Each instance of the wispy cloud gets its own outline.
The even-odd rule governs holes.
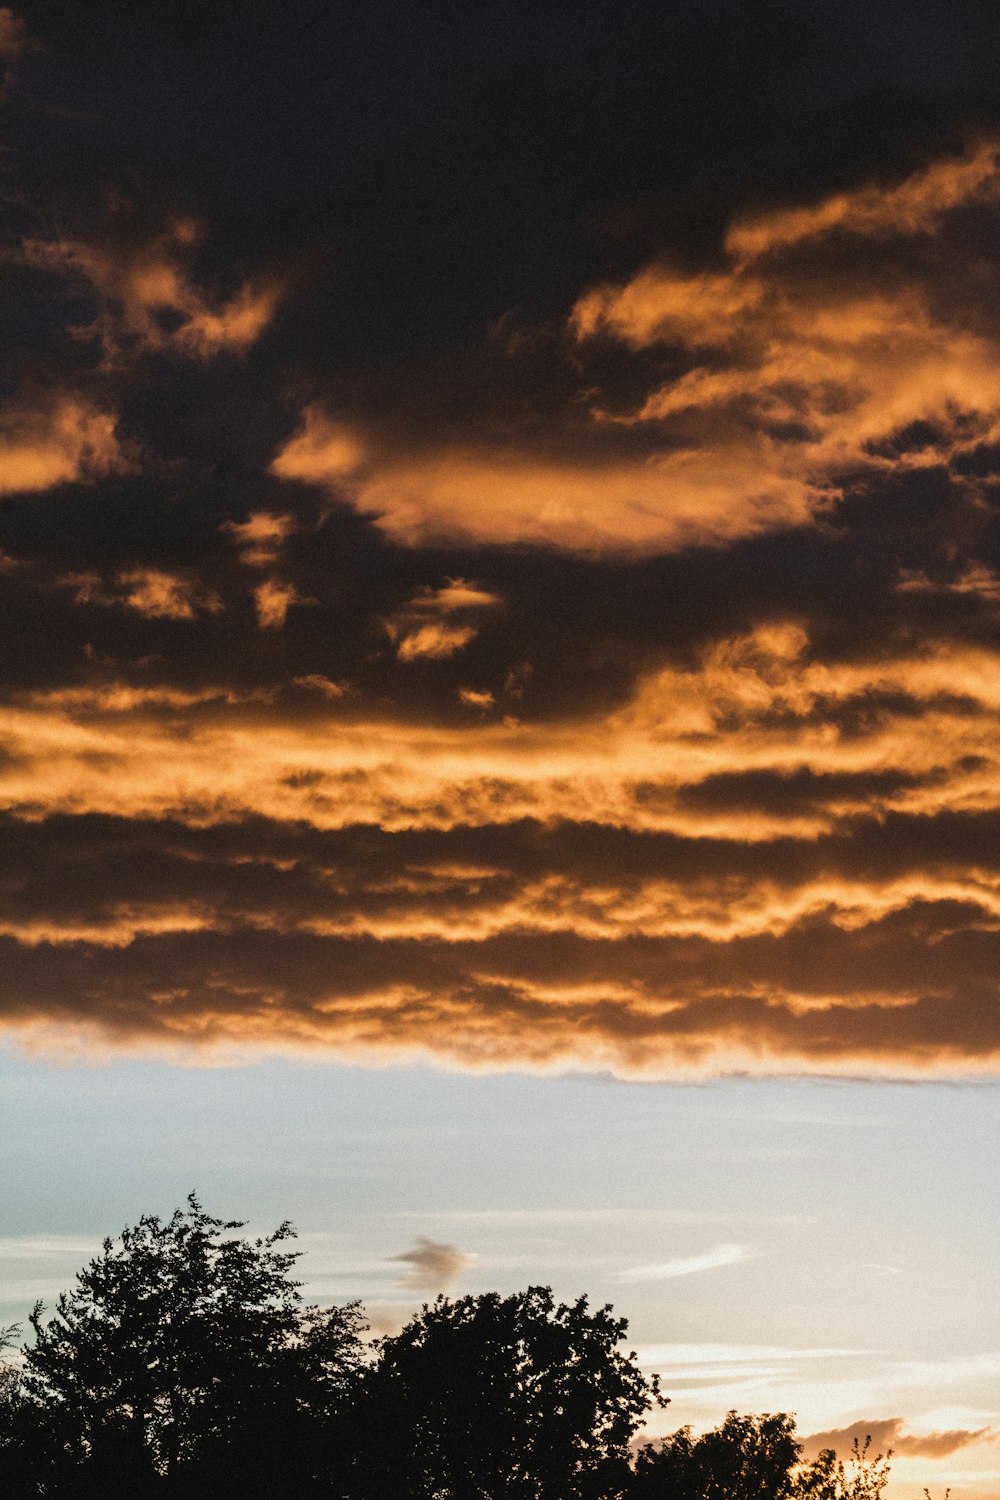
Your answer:
[[[618,1273],[617,1280],[626,1283],[635,1283],[666,1280],[730,1266],[750,1258],[755,1254],[749,1247],[734,1243],[722,1243],[703,1253],[687,1256],[677,1256],[662,1262],[632,1267]]]
[[[98,301],[95,323],[79,330],[80,337],[88,334],[101,341],[109,365],[121,365],[132,358],[136,349],[147,351],[169,350],[193,359],[206,360],[224,353],[244,353],[258,338],[272,317],[282,295],[278,284],[246,282],[231,296],[214,296],[195,282],[188,265],[203,234],[203,227],[190,218],[177,217],[158,233],[144,238],[120,234],[101,241],[26,239],[21,247],[24,263],[57,276],[85,282]]]
[[[397,1284],[400,1288],[422,1291],[444,1291],[467,1269],[473,1264],[475,1257],[451,1244],[438,1242],[423,1236],[418,1236],[412,1248],[389,1258],[394,1262],[402,1263],[408,1268],[400,1275]]]
[[[1000,1432],[989,1426],[971,1430],[960,1428],[941,1431],[911,1431],[903,1417],[857,1420],[844,1427],[808,1434],[801,1438],[804,1458],[813,1458],[821,1449],[830,1448],[842,1453],[850,1450],[855,1440],[863,1445],[868,1437],[876,1450],[891,1450],[895,1455],[934,1458],[943,1458],[975,1444],[995,1444],[1000,1442]]]

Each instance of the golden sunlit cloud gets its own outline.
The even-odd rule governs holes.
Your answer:
[[[894,1454],[933,1458],[942,1458],[968,1447],[980,1444],[996,1444],[1000,1439],[1000,1434],[990,1427],[975,1429],[955,1429],[922,1433],[908,1431],[903,1417],[884,1419],[863,1419],[844,1427],[810,1434],[802,1439],[804,1455],[809,1460],[825,1447],[840,1452],[849,1451],[855,1439],[862,1445],[869,1438],[874,1449],[881,1451],[891,1449]]]
[[[317,406],[310,406],[304,412],[300,429],[271,463],[271,472],[282,478],[325,484],[338,485],[349,479],[363,464],[365,456],[363,447],[359,440],[343,426],[333,421]]]
[[[295,722],[275,694],[139,689],[117,682],[19,695],[0,711],[10,893],[3,926],[14,990],[1,1002],[10,1031],[40,1037],[48,1028],[127,1046],[320,1049],[368,1061],[427,1056],[460,1067],[605,1068],[627,1077],[702,1077],[724,1072],[971,1076],[995,1070],[1000,1048],[983,1015],[1000,959],[1000,763],[1000,661],[989,649],[926,643],[848,665],[813,660],[805,625],[782,619],[706,647],[698,664],[648,673],[623,709],[553,725],[471,722],[448,728],[344,715],[341,686],[317,673],[297,680],[327,712]],[[15,856],[79,817],[97,818],[89,863],[40,865],[22,889]],[[123,876],[100,839],[125,820],[149,851]],[[75,1000],[79,944],[87,944],[86,999]],[[443,594],[451,602],[484,589],[455,581]]]
[[[284,626],[289,608],[293,605],[310,602],[299,594],[294,585],[274,579],[266,579],[253,590],[258,626],[261,630],[278,630]]]
[[[139,247],[107,247],[75,241],[25,240],[22,250],[26,263],[61,275],[82,277],[98,296],[100,309],[94,326],[78,331],[101,337],[107,361],[113,365],[126,359],[134,345],[146,350],[172,350],[191,358],[206,359],[224,352],[241,353],[251,346],[271,320],[282,296],[278,284],[258,285],[248,282],[229,298],[212,298],[194,283],[183,264],[202,234],[195,222],[183,219],[173,222],[164,233]]]
[[[118,571],[111,586],[94,573],[69,574],[58,580],[61,585],[72,590],[75,602],[107,607],[120,606],[151,619],[193,620],[198,612],[215,613],[222,609],[222,604],[216,595],[192,579],[171,574],[159,569],[137,568]]]
[[[253,512],[245,523],[226,522],[221,529],[230,535],[238,551],[241,562],[250,567],[267,567],[277,562],[287,539],[295,529],[294,518],[290,515],[265,512]]]
[[[58,616],[62,675],[23,671],[0,703],[0,816],[6,841],[0,1024],[21,1036],[205,1052],[301,1049],[375,1062],[419,1056],[462,1068],[596,1068],[635,1078],[702,1078],[728,1072],[961,1077],[995,1073],[1000,1045],[984,1019],[1000,995],[1000,654],[995,643],[1000,571],[988,541],[1000,428],[1000,338],[989,276],[949,278],[949,248],[962,213],[995,216],[1000,171],[987,143],[895,182],[735,218],[710,267],[645,265],[626,281],[585,287],[547,346],[574,382],[524,416],[523,402],[489,404],[475,386],[447,435],[406,408],[381,420],[378,388],[358,420],[349,388],[311,400],[262,475],[258,450],[232,491],[199,510],[198,571],[179,563],[174,459],[157,458],[145,483],[169,493],[170,525],[75,560],[78,495],[5,508],[20,527],[0,562],[12,622]],[[96,320],[80,333],[95,384],[124,411],[137,353],[198,359],[249,349],[278,307],[275,288],[208,291],[194,275],[198,226],[178,217],[165,232],[110,249],[77,239],[28,243],[24,256],[96,299]],[[99,401],[65,394],[7,419],[0,491],[14,496],[125,469],[114,421]],[[632,1269],[649,1281],[735,1264],[745,1247],[725,1243],[694,1257]],[[859,580],[882,615],[857,629],[842,600]],[[920,496],[921,546],[891,507]],[[515,337],[489,346],[492,363],[520,358]],[[811,547],[805,572],[827,591],[816,601],[794,570]],[[845,570],[829,588],[819,569],[838,557]],[[116,527],[129,495],[111,495]],[[867,526],[882,568],[868,567]]]
[[[462,579],[449,579],[442,588],[424,588],[384,621],[384,627],[396,650],[397,657],[404,662],[420,658],[443,659],[453,655],[472,640],[477,633],[477,625],[453,621],[456,615],[477,620],[483,610],[493,610],[503,602],[500,597]]]
[[[314,690],[331,699],[338,699],[342,697],[347,689],[344,684],[338,683],[321,674],[312,673],[293,678],[293,682],[300,687]]]
[[[472,627],[455,627],[436,622],[418,626],[401,638],[396,647],[397,656],[404,661],[411,661],[421,657],[439,659],[451,656],[469,642],[476,633]]]
[[[936,162],[897,185],[889,187],[879,184],[835,195],[814,206],[789,209],[739,220],[729,229],[725,243],[728,251],[743,261],[755,260],[776,250],[837,232],[867,237],[899,237],[934,231],[946,213],[965,204],[995,200],[1000,192],[998,148],[995,142],[979,142],[963,156]]]
[[[329,486],[397,541],[412,547],[444,541],[539,542],[582,551],[664,551],[698,543],[719,544],[820,519],[842,493],[845,477],[942,465],[1000,436],[1000,358],[992,283],[973,281],[946,295],[940,267],[952,214],[975,206],[995,212],[1000,186],[996,144],[985,142],[961,157],[935,162],[894,186],[861,186],[805,208],[779,209],[734,223],[725,238],[723,266],[699,273],[680,272],[665,264],[648,265],[626,283],[595,286],[578,297],[566,331],[584,362],[614,343],[637,356],[658,351],[668,375],[648,374],[645,395],[626,404],[603,384],[599,364],[579,393],[590,409],[586,460],[568,460],[559,418],[527,444],[513,437],[421,442],[419,452],[380,447],[375,434],[355,434],[310,405],[300,430],[274,458],[272,473]],[[890,265],[873,253],[823,261],[824,247],[833,234],[867,249],[890,237],[901,249]],[[919,423],[929,429],[919,442],[898,440]]]
[[[117,440],[115,417],[97,409],[81,398],[66,395],[44,410],[12,412],[0,422],[0,495],[43,491],[60,484],[76,481],[91,482],[104,475],[129,467]]]

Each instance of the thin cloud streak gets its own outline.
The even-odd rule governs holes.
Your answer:
[[[748,1246],[732,1243],[720,1244],[701,1254],[674,1257],[664,1262],[632,1267],[620,1272],[616,1279],[624,1283],[636,1283],[662,1281],[732,1266],[753,1257],[754,1252]]]

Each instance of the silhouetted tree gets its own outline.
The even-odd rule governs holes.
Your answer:
[[[535,1287],[508,1297],[493,1293],[452,1301],[440,1296],[395,1336],[382,1341],[378,1361],[363,1379],[358,1412],[361,1442],[353,1494],[367,1500],[592,1500],[625,1494],[630,1478],[629,1443],[650,1404],[661,1401],[656,1376],[647,1381],[631,1355],[618,1348],[628,1324],[613,1317],[610,1306],[589,1312],[587,1298],[556,1306],[549,1288]]]
[[[607,1306],[591,1311],[586,1298],[557,1305],[549,1288],[434,1301],[393,1337],[365,1346],[358,1305],[325,1309],[301,1305],[288,1224],[253,1242],[232,1233],[245,1226],[211,1217],[193,1195],[168,1221],[149,1216],[104,1245],[46,1320],[40,1304],[31,1317],[36,1339],[19,1364],[0,1363],[0,1494],[16,1500],[616,1500],[882,1500],[889,1459],[856,1444],[846,1466],[829,1449],[804,1466],[790,1415],[728,1416],[720,1427],[695,1439],[687,1427],[629,1457],[631,1443],[648,1409],[667,1402],[621,1345],[627,1325]],[[0,1353],[12,1343],[15,1329],[0,1330]]]
[[[802,1451],[794,1436],[795,1420],[786,1414],[740,1415],[730,1410],[721,1426],[694,1439],[688,1426],[658,1443],[643,1445],[636,1458],[633,1492],[636,1500],[789,1500],[796,1488],[795,1467]]]
[[[809,1464],[800,1463],[801,1447],[795,1437],[795,1419],[787,1414],[740,1415],[731,1410],[721,1426],[694,1439],[688,1426],[658,1443],[643,1445],[636,1456],[633,1492],[634,1500],[880,1500],[888,1479],[890,1454],[870,1455],[870,1438],[862,1446],[856,1441],[846,1466],[833,1450],[825,1449]]]
[[[74,1290],[61,1295],[49,1322],[40,1304],[31,1317],[36,1343],[26,1351],[25,1398],[47,1417],[50,1449],[60,1456],[66,1494],[126,1500],[144,1496],[306,1495],[319,1490],[321,1472],[333,1463],[332,1434],[363,1356],[358,1306],[304,1309],[291,1271],[298,1254],[283,1247],[294,1234],[287,1222],[265,1238],[252,1241],[231,1236],[243,1223],[222,1221],[205,1213],[194,1194],[168,1221],[146,1216],[78,1274]]]
[[[881,1500],[882,1493],[888,1482],[892,1452],[872,1454],[870,1434],[862,1444],[855,1437],[851,1454],[845,1464],[832,1449],[823,1449],[814,1460],[802,1468],[796,1479],[796,1500]]]

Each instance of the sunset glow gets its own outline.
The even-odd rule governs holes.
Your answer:
[[[799,1412],[806,1457],[861,1439],[894,1450],[892,1500],[994,1498],[1000,1473],[995,1243],[1000,976],[1000,134],[993,24],[961,5],[947,44],[925,6],[875,32],[858,5],[823,20],[770,6],[584,8],[578,16],[399,18],[385,7],[271,6],[259,33],[226,7],[197,21],[97,4],[92,22],[40,2],[0,9],[8,299],[0,437],[0,1034],[12,1156],[3,1169],[0,1323],[21,1320],[104,1232],[204,1180],[228,1213],[300,1221],[319,1301],[365,1297],[378,1333],[438,1289],[540,1283],[613,1300],[673,1404],[653,1429],[710,1428],[730,1409]]]

